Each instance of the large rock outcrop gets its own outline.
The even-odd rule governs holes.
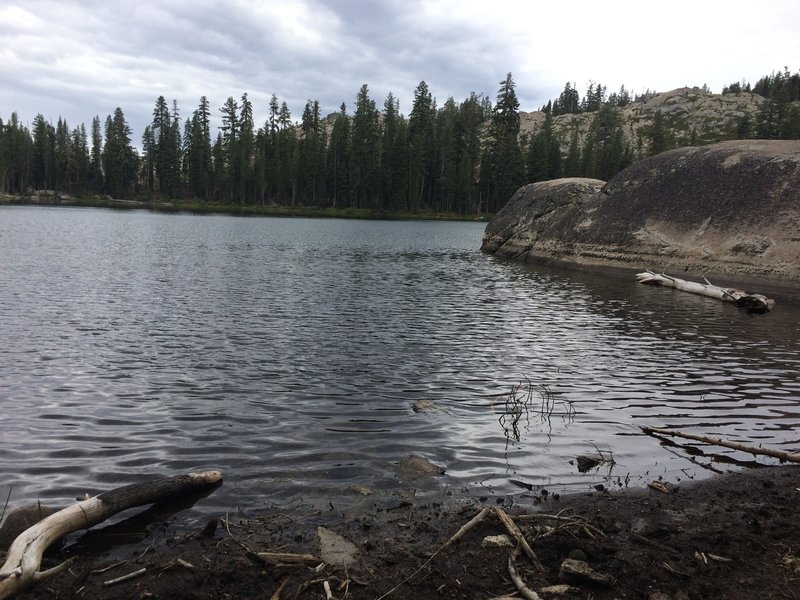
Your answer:
[[[634,164],[605,183],[599,180],[574,178],[531,184],[521,188],[486,227],[481,250],[520,260],[590,266],[594,265],[683,272],[695,275],[724,274],[744,280],[766,279],[795,284],[800,283],[800,141],[748,140],[672,150]]]
[[[666,92],[647,94],[619,109],[623,135],[630,146],[646,153],[649,149],[648,128],[652,125],[656,112],[661,114],[666,132],[676,145],[684,145],[710,143],[735,137],[740,129],[748,123],[752,126],[757,122],[759,113],[765,99],[757,94],[746,92],[723,94],[715,94],[698,87],[684,87]],[[573,114],[563,114],[553,117],[553,129],[561,144],[562,152],[567,153],[574,132],[578,134],[579,143],[583,146],[592,123],[598,111]],[[520,111],[521,133],[532,135],[540,131],[545,121],[546,113],[542,111],[524,112]]]

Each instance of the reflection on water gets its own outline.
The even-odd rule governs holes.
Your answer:
[[[404,454],[418,453],[448,468],[441,484],[458,494],[519,493],[512,480],[569,491],[588,489],[598,481],[643,483],[658,475],[672,478],[703,477],[728,465],[706,454],[747,462],[751,457],[720,448],[693,454],[640,434],[639,425],[667,426],[788,450],[800,448],[796,426],[800,412],[800,305],[783,297],[771,315],[751,315],[711,299],[637,284],[634,279],[536,268],[497,260],[478,251],[483,224],[212,217],[90,210],[89,209],[0,208],[0,395],[4,412],[0,448],[0,494],[12,485],[14,498],[65,498],[151,477],[207,468],[223,470],[227,483],[202,504],[209,510],[339,495],[354,482],[387,491],[402,486],[396,464]],[[534,393],[511,438],[501,418],[513,386],[529,380]],[[597,449],[613,456],[614,467],[579,473],[570,460]],[[549,419],[529,412],[541,400],[552,404]],[[414,401],[431,400],[437,412],[413,412]]]

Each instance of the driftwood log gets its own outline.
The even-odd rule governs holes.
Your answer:
[[[198,492],[221,483],[223,474],[218,471],[205,471],[134,484],[109,491],[77,503],[52,514],[19,535],[9,548],[6,562],[0,569],[0,600],[9,598],[29,587],[57,574],[66,567],[67,562],[46,571],[40,571],[43,553],[50,546],[70,533],[89,528],[124,510],[135,507],[155,503]]]
[[[679,290],[710,297],[734,303],[753,312],[764,313],[770,311],[774,305],[774,300],[760,294],[756,294],[733,288],[723,288],[712,284],[704,277],[704,283],[692,282],[662,274],[658,274],[651,271],[636,274],[637,281],[644,284],[661,286],[674,288]]]
[[[649,427],[640,427],[644,433],[666,436],[672,436],[702,442],[711,445],[730,448],[755,455],[761,455],[776,458],[787,462],[800,463],[800,453],[792,453],[766,448],[757,447],[722,439],[701,435],[686,433],[670,429]]]

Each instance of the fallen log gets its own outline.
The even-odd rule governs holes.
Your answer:
[[[722,439],[701,435],[686,433],[669,429],[649,427],[641,427],[643,432],[649,434],[654,434],[671,436],[698,441],[711,445],[725,447],[756,455],[762,455],[780,459],[787,462],[800,463],[800,453],[792,453],[766,448],[755,447],[740,443]]]
[[[222,483],[222,474],[218,471],[205,471],[134,484],[112,490],[84,500],[52,514],[26,530],[16,538],[9,548],[5,564],[0,569],[0,600],[12,597],[32,585],[38,584],[62,571],[69,563],[64,563],[46,571],[40,571],[43,553],[50,546],[70,533],[89,528],[118,513],[133,507],[162,502],[176,497],[194,493]]]
[[[712,284],[704,278],[705,283],[692,282],[662,274],[658,274],[652,271],[647,271],[636,275],[637,281],[640,283],[674,288],[683,291],[715,298],[733,303],[752,312],[763,313],[770,311],[774,306],[775,301],[763,295],[748,292],[734,288],[723,288]]]

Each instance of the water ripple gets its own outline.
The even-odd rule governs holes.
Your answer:
[[[324,221],[292,219],[168,216],[139,212],[1,207],[0,252],[3,258],[0,292],[0,392],[4,414],[0,453],[0,493],[12,486],[15,499],[58,498],[187,470],[219,467],[229,483],[203,502],[208,511],[304,498],[319,501],[342,493],[352,483],[364,483],[383,491],[406,485],[397,472],[403,454],[418,453],[446,467],[448,475],[438,483],[463,494],[519,493],[511,479],[563,490],[583,490],[600,481],[642,485],[654,476],[702,478],[727,461],[751,460],[733,450],[666,446],[640,432],[640,425],[667,426],[795,451],[800,447],[796,426],[800,410],[800,306],[790,298],[779,298],[775,313],[755,317],[718,302],[636,284],[632,279],[552,270],[504,262],[478,253],[482,224]],[[507,402],[512,385],[531,383],[532,398],[519,415],[517,436],[503,428],[515,406]],[[613,456],[615,464],[582,475],[573,464],[576,455],[599,450]],[[411,405],[422,399],[435,403],[437,413],[414,413]]]

